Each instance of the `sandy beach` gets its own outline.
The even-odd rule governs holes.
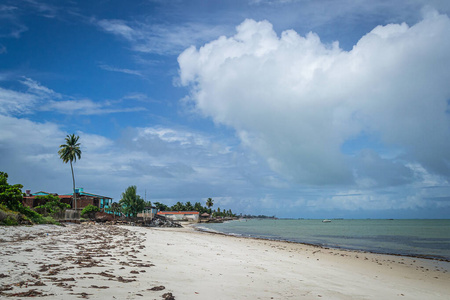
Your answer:
[[[30,297],[40,297],[49,299],[269,299],[450,299],[450,263],[423,259],[320,248],[301,244],[234,237],[195,231],[191,228],[145,228],[141,227],[82,224],[63,227],[44,225],[29,227],[0,227],[0,297],[20,299]]]

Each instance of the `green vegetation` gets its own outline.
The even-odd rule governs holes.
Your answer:
[[[215,201],[211,198],[208,198],[206,202],[206,206],[209,208],[211,208],[213,206],[214,202]]]
[[[86,217],[92,219],[96,218],[95,217],[95,213],[100,211],[100,209],[96,206],[89,204],[81,211],[81,217],[85,218]]]
[[[64,163],[66,163],[70,162],[71,169],[73,182],[74,207],[76,211],[77,208],[77,203],[75,189],[75,182],[72,161],[76,162],[77,158],[81,160],[81,156],[80,143],[78,143],[79,137],[80,136],[75,136],[75,134],[70,134],[72,135],[67,135],[65,139],[66,140],[66,144],[64,144],[60,145],[60,151],[59,149],[58,153],[60,156]]]
[[[4,204],[0,204],[0,225],[12,226],[13,225],[19,225],[20,220],[20,216],[18,212],[13,211],[7,208]]]
[[[137,214],[141,212],[144,208],[145,204],[144,198],[143,200],[140,196],[136,194],[136,186],[129,186],[122,195],[122,197],[119,203],[122,207],[122,211],[125,215],[133,217],[137,217]]]
[[[171,209],[170,207],[164,204],[159,202],[155,202],[154,205],[159,211],[170,211]]]
[[[34,209],[42,214],[46,216],[51,215],[53,215],[64,212],[65,210],[70,208],[70,205],[65,203],[61,202],[59,197],[52,195],[48,195],[44,196],[37,196],[36,199],[39,200],[45,200],[45,204],[37,206]]]
[[[241,215],[242,218],[249,219],[274,219],[277,217],[273,216],[259,215],[250,215],[244,214],[246,215]]]
[[[8,174],[4,172],[0,172],[0,225],[4,225],[37,224],[51,223],[52,224],[56,223],[51,217],[43,218],[42,215],[27,207],[22,205],[22,200],[23,198],[21,189],[24,187],[20,184],[11,185],[7,183]]]
[[[120,204],[116,202],[113,202],[110,207],[105,208],[106,211],[113,214],[115,219],[116,214],[117,215],[120,215],[122,212],[122,208]]]
[[[212,198],[208,198],[206,202],[206,207],[202,206],[200,202],[196,202],[193,206],[192,203],[188,201],[187,203],[178,202],[172,206],[169,206],[159,202],[155,202],[154,205],[158,210],[163,211],[196,211],[200,213],[200,214],[205,213],[211,214],[216,217],[236,217],[236,216],[231,209],[227,210],[222,210],[219,208],[216,210],[212,210],[211,208],[213,205],[214,200]]]

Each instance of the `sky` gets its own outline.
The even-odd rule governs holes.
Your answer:
[[[204,204],[208,197],[214,198],[214,208],[229,209],[236,213],[274,215],[281,218],[450,218],[450,2],[446,0],[358,0],[273,0],[205,1],[192,0],[76,1],[2,0],[0,4],[0,170],[9,174],[9,184],[23,184],[25,190],[70,194],[72,187],[71,166],[62,162],[57,153],[66,136],[73,133],[80,136],[82,156],[74,165],[76,185],[91,193],[109,196],[118,202],[128,185],[136,185],[138,194],[147,200],[172,205],[179,201]]]

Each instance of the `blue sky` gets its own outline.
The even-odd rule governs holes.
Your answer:
[[[238,212],[300,218],[446,218],[450,215],[450,5],[448,1],[305,1],[299,0],[195,1],[70,1],[4,0],[0,5],[0,170],[8,173],[10,183],[22,183],[25,190],[69,193],[72,187],[70,168],[58,158],[57,151],[67,134],[76,133],[82,145],[82,159],[75,164],[76,183],[86,191],[113,197],[116,202],[128,185],[136,185],[141,196],[171,205],[179,201],[203,202],[211,196],[216,206]]]

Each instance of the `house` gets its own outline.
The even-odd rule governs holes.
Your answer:
[[[77,209],[82,209],[87,206],[91,205],[99,207],[102,212],[105,208],[106,208],[110,207],[112,203],[112,198],[95,194],[84,192],[84,188],[76,188],[75,191],[77,195],[76,200],[77,198]],[[61,195],[64,196],[68,196],[72,198],[73,197],[73,193],[69,193],[71,194]]]
[[[140,218],[144,218],[145,221],[147,219],[152,220],[157,213],[158,213],[158,209],[156,207],[152,206],[146,206],[142,212],[137,214],[137,217]]]
[[[158,215],[166,216],[165,217],[174,221],[184,221],[199,222],[199,212],[195,211],[161,211],[156,214]]]
[[[81,210],[85,207],[89,205],[93,205],[99,207],[101,211],[110,206],[112,202],[112,198],[104,196],[84,192],[83,188],[75,189],[77,196],[77,210]],[[50,193],[41,191],[36,193],[31,194],[31,193],[28,189],[22,201],[24,205],[32,208],[40,205],[45,204],[45,201],[36,197],[41,196],[53,195],[58,197],[61,202],[68,204],[73,208],[73,193],[69,194],[61,195],[54,193]]]
[[[31,194],[30,190],[27,190],[24,197],[23,195],[22,203],[23,205],[28,207],[33,208],[37,206],[43,205],[47,202],[45,201],[47,200],[38,198],[40,196],[42,197],[50,195],[57,196],[60,200],[62,202],[71,205],[72,201],[72,197],[70,196],[63,195],[59,195],[56,193],[50,193],[42,191],[41,191]]]

